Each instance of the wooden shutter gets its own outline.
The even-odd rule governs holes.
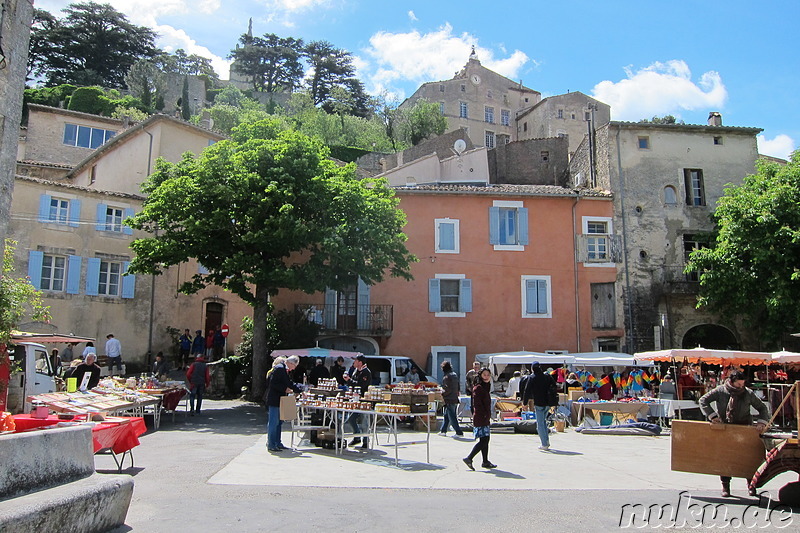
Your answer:
[[[357,284],[357,329],[362,330],[370,329],[370,287],[359,276]]]
[[[523,245],[529,245],[529,235],[528,212],[528,208],[518,208],[517,211],[518,243],[518,244]]]
[[[135,213],[134,209],[130,208],[126,208],[124,211],[124,219],[128,218],[133,217]],[[133,229],[128,226],[124,225],[123,228],[123,233],[126,235],[132,235],[133,233]]]
[[[29,251],[28,264],[28,275],[31,281],[31,283],[37,290],[41,288],[41,277],[43,261],[43,252],[32,250]]]
[[[327,329],[336,329],[337,308],[336,310],[337,302],[337,291],[330,289],[326,289],[325,294],[325,302],[323,314],[323,326]]]
[[[459,294],[459,312],[472,312],[472,287],[470,279],[461,279],[459,286],[460,293]]]
[[[130,299],[134,298],[135,292],[135,284],[136,278],[134,274],[125,274],[127,273],[130,262],[123,262],[122,267],[122,288],[121,297],[123,298]]]
[[[73,227],[77,227],[79,226],[81,206],[81,201],[78,199],[72,199],[69,203],[69,226]]]
[[[106,222],[106,217],[107,205],[102,203],[97,204],[96,219],[96,231],[107,231]]]
[[[50,221],[49,211],[50,207],[52,196],[45,194],[40,195],[39,212],[39,222],[45,223]]]
[[[86,285],[86,294],[89,295],[97,296],[98,294],[101,259],[99,258],[88,258],[87,262]]]
[[[429,279],[429,312],[441,312],[440,279]]]
[[[68,263],[66,281],[66,292],[69,294],[79,294],[79,286],[82,261],[82,257],[73,255],[68,255]]]
[[[592,327],[597,329],[612,328],[616,328],[615,289],[615,283],[593,283],[591,286],[591,301]]]
[[[490,244],[496,245],[500,243],[500,207],[489,207],[489,232]]]

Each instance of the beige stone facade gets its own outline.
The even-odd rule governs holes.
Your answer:
[[[534,105],[540,101],[541,93],[483,67],[478,59],[472,56],[463,69],[450,80],[424,83],[414,94],[401,104],[400,108],[410,108],[417,100],[422,99],[439,104],[443,114],[447,118],[447,131],[465,127],[474,145],[492,148],[500,142],[516,139],[514,118],[518,111]]]
[[[43,291],[46,304],[51,306],[52,320],[47,324],[23,324],[29,331],[71,333],[98,338],[98,353],[102,354],[106,335],[111,332],[122,342],[124,360],[142,365],[156,352],[172,353],[172,342],[166,328],[204,330],[225,323],[229,324],[228,350],[241,341],[241,318],[251,315],[251,308],[239,298],[217,287],[209,287],[194,295],[184,295],[177,292],[178,287],[200,271],[200,266],[194,261],[169,268],[161,276],[125,275],[128,262],[133,258],[130,246],[133,239],[146,236],[123,225],[124,219],[141,209],[143,198],[139,186],[153,168],[156,157],[177,161],[185,151],[198,152],[223,136],[164,115],[157,115],[118,134],[72,166],[20,161],[8,234],[19,241],[15,259],[17,271],[29,274],[35,286]],[[47,109],[43,114],[55,125],[75,118],[69,111]],[[44,179],[33,175],[49,170],[56,179]],[[28,146],[42,144],[29,133]],[[60,114],[64,116],[57,120],[51,117]]]
[[[696,125],[661,125],[642,123],[611,122],[597,130],[597,151],[595,179],[597,188],[614,192],[614,227],[624,241],[625,261],[617,280],[620,318],[626,325],[626,348],[630,353],[662,347],[686,347],[687,342],[697,343],[700,326],[714,333],[701,340],[705,348],[757,348],[748,331],[695,309],[698,286],[696,278],[683,272],[688,252],[701,244],[703,234],[713,228],[710,218],[726,184],[740,184],[746,175],[753,173],[758,154],[756,136],[762,130],[754,128]],[[585,186],[591,187],[592,177],[588,154],[588,143],[583,143],[571,162],[571,176]]]

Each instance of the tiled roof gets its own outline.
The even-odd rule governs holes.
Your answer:
[[[68,169],[72,169],[73,165],[51,162],[46,161],[26,160],[18,160],[17,164],[33,166],[37,166],[55,168]]]
[[[689,131],[729,132],[735,132],[751,134],[755,134],[764,131],[760,128],[733,126],[715,126],[699,124],[658,124],[639,122],[611,121],[609,125],[621,128],[632,129],[640,128],[645,129],[669,129]]]
[[[51,180],[15,174],[15,179],[54,187],[62,187],[67,189],[84,191],[102,195],[134,199],[143,201],[146,197],[141,195],[112,191],[99,190],[97,189],[77,185],[65,180]]]
[[[592,189],[575,189],[551,185],[527,185],[505,184],[474,185],[460,184],[436,184],[434,185],[398,186],[392,188],[399,192],[408,193],[440,193],[486,195],[550,196],[576,197],[578,196],[604,198],[612,198],[613,194],[609,191]]]

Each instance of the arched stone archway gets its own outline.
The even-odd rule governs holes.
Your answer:
[[[723,326],[712,324],[700,324],[689,329],[683,336],[681,347],[686,349],[690,349],[699,346],[709,349],[740,349],[740,344],[733,332]]]

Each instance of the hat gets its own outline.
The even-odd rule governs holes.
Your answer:
[[[361,361],[359,362],[365,363],[367,362],[367,358],[363,354],[359,354],[356,358],[356,360]]]
[[[204,355],[202,353],[198,353],[196,357],[196,360],[204,360]]]

